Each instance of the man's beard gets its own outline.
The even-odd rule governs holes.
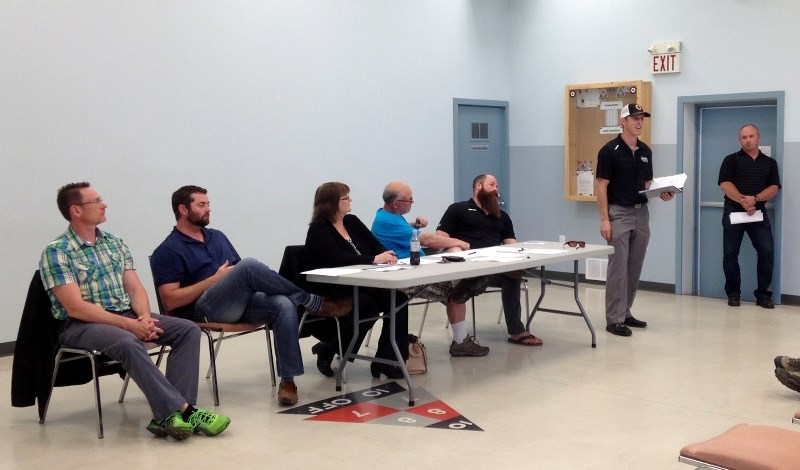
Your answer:
[[[477,196],[480,207],[490,215],[490,216],[498,218],[501,216],[500,202],[498,192],[488,191],[484,189],[480,189]]]
[[[187,217],[188,222],[198,227],[206,227],[210,222],[210,218],[209,214],[206,214],[198,216],[193,213],[189,213],[188,218]]]

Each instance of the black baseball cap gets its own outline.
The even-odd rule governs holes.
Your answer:
[[[645,117],[652,117],[649,113],[645,112],[643,108],[639,104],[635,103],[630,103],[632,104],[625,105],[622,109],[620,114],[620,118],[625,118],[631,116],[643,115]]]

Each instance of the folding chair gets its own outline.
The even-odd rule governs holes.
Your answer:
[[[104,437],[99,377],[114,374],[125,375],[118,402],[123,402],[130,378],[118,362],[98,351],[89,349],[64,347],[58,343],[58,336],[63,326],[63,321],[57,320],[52,316],[51,310],[52,306],[37,269],[30,284],[15,346],[14,363],[12,367],[12,406],[31,406],[38,400],[39,423],[44,424],[54,387],[80,385],[93,381],[96,412],[97,435],[100,440]],[[150,355],[159,355],[156,365],[160,365],[161,359],[166,350],[162,345],[158,352]],[[154,344],[148,343],[148,350],[158,346]]]
[[[269,324],[231,323],[205,322],[195,322],[207,338],[210,361],[209,368],[206,375],[206,379],[212,378],[212,391],[215,407],[220,405],[217,366],[216,361],[222,342],[260,331],[265,332],[268,355],[268,361],[271,379],[271,383],[274,388],[277,384],[273,357],[273,350]],[[155,277],[153,275],[156,299],[159,311],[162,315],[171,315],[164,308],[158,287],[155,283]],[[152,273],[152,257],[149,257]],[[214,333],[218,334],[214,338]]]
[[[288,245],[285,248],[279,271],[280,275],[302,289],[307,290],[308,286],[306,281],[301,273],[306,270],[305,259],[305,254],[306,250],[304,245]],[[338,356],[340,360],[343,356],[340,321],[337,317],[327,317],[317,316],[298,306],[298,311],[303,310],[301,319],[299,323],[299,331],[302,336],[304,326],[310,323],[334,320],[336,328],[339,350]]]
[[[99,377],[105,375],[124,372],[119,362],[110,358],[101,352],[96,350],[79,348],[70,348],[61,346],[55,356],[55,364],[52,376],[51,387],[51,392],[48,396],[41,413],[39,423],[44,424],[48,410],[53,387],[55,387],[59,369],[62,364],[83,359],[88,359],[91,369],[96,409],[97,427],[97,433],[99,440],[104,437],[100,391]],[[118,400],[119,404],[123,402],[131,376],[126,372]],[[150,355],[157,355],[156,366],[160,366],[166,346],[160,346],[159,351]],[[152,347],[158,346],[152,343]]]
[[[768,425],[751,425],[743,423],[735,426],[724,433],[709,440],[685,446],[680,452],[679,462],[690,464],[698,468],[724,470],[784,470],[798,468],[800,460],[800,432]]]

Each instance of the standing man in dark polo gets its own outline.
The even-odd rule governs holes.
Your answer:
[[[726,279],[725,288],[729,306],[736,307],[740,305],[740,287],[741,279],[738,257],[743,236],[747,233],[757,253],[757,288],[754,293],[757,305],[769,309],[775,308],[769,288],[772,282],[774,263],[774,242],[770,223],[765,206],[765,202],[776,196],[781,187],[778,169],[776,161],[759,151],[760,133],[756,125],[748,124],[740,128],[739,137],[741,148],[738,152],[728,155],[721,165],[718,183],[724,193],[723,232],[723,268]],[[730,215],[734,212],[746,212],[751,216],[759,209],[763,215],[763,221],[735,224],[731,224]]]
[[[653,178],[652,151],[647,145],[639,140],[644,124],[644,117],[651,117],[640,105],[633,103],[622,108],[619,121],[623,132],[602,147],[598,154],[597,175],[595,185],[595,191],[600,217],[600,235],[616,250],[609,258],[606,282],[606,309],[607,331],[617,336],[631,336],[632,332],[629,327],[645,328],[647,323],[633,317],[631,309],[636,293],[650,236],[648,199],[638,191],[648,189]],[[660,196],[663,201],[670,201],[675,195],[671,192],[665,192]]]

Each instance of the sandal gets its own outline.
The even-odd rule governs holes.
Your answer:
[[[539,346],[543,345],[543,341],[539,338],[531,334],[527,334],[527,335],[516,338],[509,337],[507,342],[526,346]]]

